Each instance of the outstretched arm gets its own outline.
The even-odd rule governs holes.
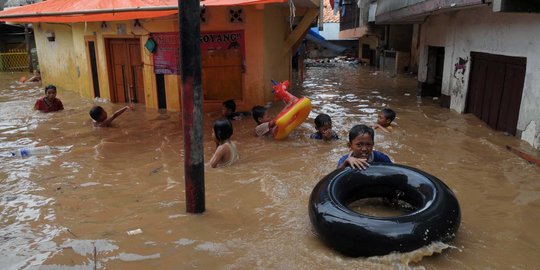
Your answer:
[[[115,118],[119,116],[127,110],[130,107],[126,106],[122,108],[113,113],[113,115],[101,123],[101,126],[109,126]]]

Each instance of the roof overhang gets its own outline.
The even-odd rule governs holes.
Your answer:
[[[427,0],[405,1],[383,0],[379,0],[377,3],[377,10],[375,20],[376,24],[411,24],[423,22],[427,16],[435,14],[447,12],[474,7],[482,5],[487,5],[485,0]]]
[[[33,23],[34,22],[83,22],[106,21],[114,21],[162,17],[177,14],[178,10],[177,0],[127,0],[121,1],[99,0],[87,0],[83,1],[63,0],[51,0],[2,11],[0,13],[0,21],[19,22]],[[287,0],[207,0],[201,1],[201,5],[208,6],[235,6],[258,5],[281,3],[287,2]],[[312,0],[300,0],[310,2]]]

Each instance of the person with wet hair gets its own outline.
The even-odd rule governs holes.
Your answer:
[[[45,87],[45,96],[37,100],[34,106],[34,109],[43,112],[50,112],[62,110],[64,109],[63,105],[60,99],[56,98],[57,91],[56,86],[52,85],[49,85]]]
[[[314,121],[317,132],[311,134],[310,138],[313,139],[323,140],[326,141],[336,140],[340,139],[336,132],[332,130],[332,122],[330,116],[327,114],[322,113],[317,116]]]
[[[29,78],[27,78],[24,76],[19,79],[19,82],[22,83],[39,82],[41,81],[41,75],[39,70],[35,70],[33,76]]]
[[[229,166],[235,163],[238,159],[238,155],[236,146],[230,139],[233,134],[233,127],[231,122],[227,119],[219,119],[214,122],[213,129],[213,137],[217,147],[215,152],[210,161],[210,166],[213,168],[219,167]]]
[[[276,126],[275,123],[275,119],[269,116],[268,112],[266,107],[260,106],[254,106],[252,109],[252,115],[254,119],[257,124],[257,126],[255,129],[255,134],[257,137],[261,137],[270,136],[272,135],[274,131]]]
[[[377,123],[372,127],[375,129],[379,129],[383,131],[388,133],[392,131],[393,127],[392,129],[391,122],[395,119],[396,115],[396,114],[392,109],[388,108],[384,108],[378,115]]]
[[[366,169],[370,163],[377,162],[381,163],[392,164],[391,159],[385,154],[379,151],[373,150],[374,144],[374,131],[372,128],[365,125],[355,125],[349,132],[349,140],[348,145],[351,151],[350,153],[341,157],[338,162],[337,168],[340,169],[348,166],[362,170]]]
[[[251,114],[250,112],[236,112],[236,105],[235,100],[231,99],[229,100],[223,101],[222,106],[222,116],[230,120],[239,120],[243,119],[244,116],[247,116]]]
[[[128,109],[131,107],[127,106],[126,106],[120,109],[113,113],[112,117],[108,117],[107,112],[100,106],[93,106],[89,112],[90,117],[93,119],[93,126],[96,127],[110,127],[112,123],[112,121],[123,113]]]

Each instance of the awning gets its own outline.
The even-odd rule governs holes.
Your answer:
[[[85,0],[81,1],[67,0],[49,0],[42,2],[6,10],[0,12],[0,21],[19,22],[25,22],[29,23],[40,22],[80,22],[113,21],[152,18],[161,17],[176,14],[178,13],[178,4],[177,0]],[[288,0],[207,0],[201,2],[202,5],[209,6],[235,6],[276,3],[283,3]]]

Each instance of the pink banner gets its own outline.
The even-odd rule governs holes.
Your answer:
[[[179,75],[181,67],[180,64],[179,41],[179,32],[168,32],[166,33],[151,33],[152,40],[153,38],[156,43],[156,49],[153,54],[154,66],[154,74],[174,74]]]
[[[156,43],[156,49],[153,54],[154,68],[154,74],[174,74],[179,75],[181,67],[180,65],[179,42],[179,32],[166,32],[164,33],[152,33],[151,37]],[[201,53],[211,50],[241,49],[243,60],[245,61],[244,30],[237,30],[235,31],[207,32],[202,32],[200,35],[200,43]]]

